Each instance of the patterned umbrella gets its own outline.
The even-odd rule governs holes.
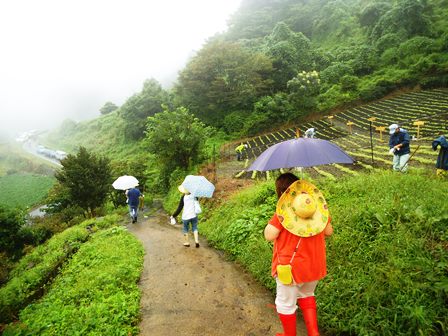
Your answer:
[[[352,163],[355,161],[339,147],[330,141],[320,139],[306,138],[299,138],[280,142],[270,147],[266,150],[253,162],[247,171],[265,171],[283,168],[304,167],[308,167],[336,163]]]
[[[196,197],[204,197],[211,198],[216,187],[203,176],[187,175],[181,185],[182,186],[193,195]]]
[[[112,185],[115,189],[121,190],[125,190],[138,186],[139,182],[134,176],[123,175],[125,176],[121,176],[114,181]]]

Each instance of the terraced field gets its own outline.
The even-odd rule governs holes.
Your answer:
[[[302,137],[306,129],[313,127],[318,131],[315,137],[332,141],[337,144],[356,160],[354,165],[329,165],[310,168],[306,168],[305,172],[315,178],[324,177],[333,179],[345,175],[357,175],[359,170],[374,169],[391,169],[392,156],[389,152],[388,143],[389,136],[387,126],[393,123],[398,123],[409,132],[413,140],[411,144],[411,154],[415,151],[410,162],[411,169],[426,169],[436,171],[434,167],[438,152],[431,149],[431,141],[442,132],[448,135],[448,89],[436,89],[432,90],[406,93],[389,99],[385,99],[347,110],[323,119],[298,125],[294,128],[285,129],[255,137],[244,142],[247,146],[244,159],[241,163],[241,169],[233,175],[238,178],[248,178],[269,177],[271,173],[251,172],[244,171],[253,160],[269,147],[279,142],[297,137],[297,133]],[[370,126],[372,122],[372,140],[370,136]]]

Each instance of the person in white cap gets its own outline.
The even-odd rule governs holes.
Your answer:
[[[389,143],[390,153],[394,155],[393,160],[393,171],[406,172],[408,168],[408,163],[410,156],[410,137],[407,131],[403,129],[397,124],[390,124],[389,129],[390,136]]]
[[[310,128],[306,130],[304,136],[306,138],[314,138],[316,133],[315,129],[314,128]]]

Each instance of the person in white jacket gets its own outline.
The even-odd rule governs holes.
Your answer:
[[[198,210],[194,203],[199,201],[181,185],[177,188],[183,195],[181,196],[178,207],[171,217],[171,222],[175,224],[175,219],[179,214],[182,210],[182,214],[181,218],[183,223],[183,229],[184,241],[183,245],[186,247],[190,247],[188,232],[189,234],[190,224],[191,224],[192,231],[194,236],[196,248],[199,248],[198,221]]]

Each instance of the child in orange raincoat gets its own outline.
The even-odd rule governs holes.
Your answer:
[[[279,198],[276,212],[265,228],[264,232],[265,238],[269,241],[274,241],[272,264],[272,274],[277,282],[276,309],[282,324],[284,332],[276,336],[296,336],[296,318],[297,302],[302,312],[309,336],[318,336],[317,312],[314,292],[318,281],[326,276],[326,258],[325,237],[330,236],[333,232],[331,221],[326,202],[321,192],[312,184],[304,180],[300,180],[293,174],[287,173],[279,176],[276,181],[276,191]]]

